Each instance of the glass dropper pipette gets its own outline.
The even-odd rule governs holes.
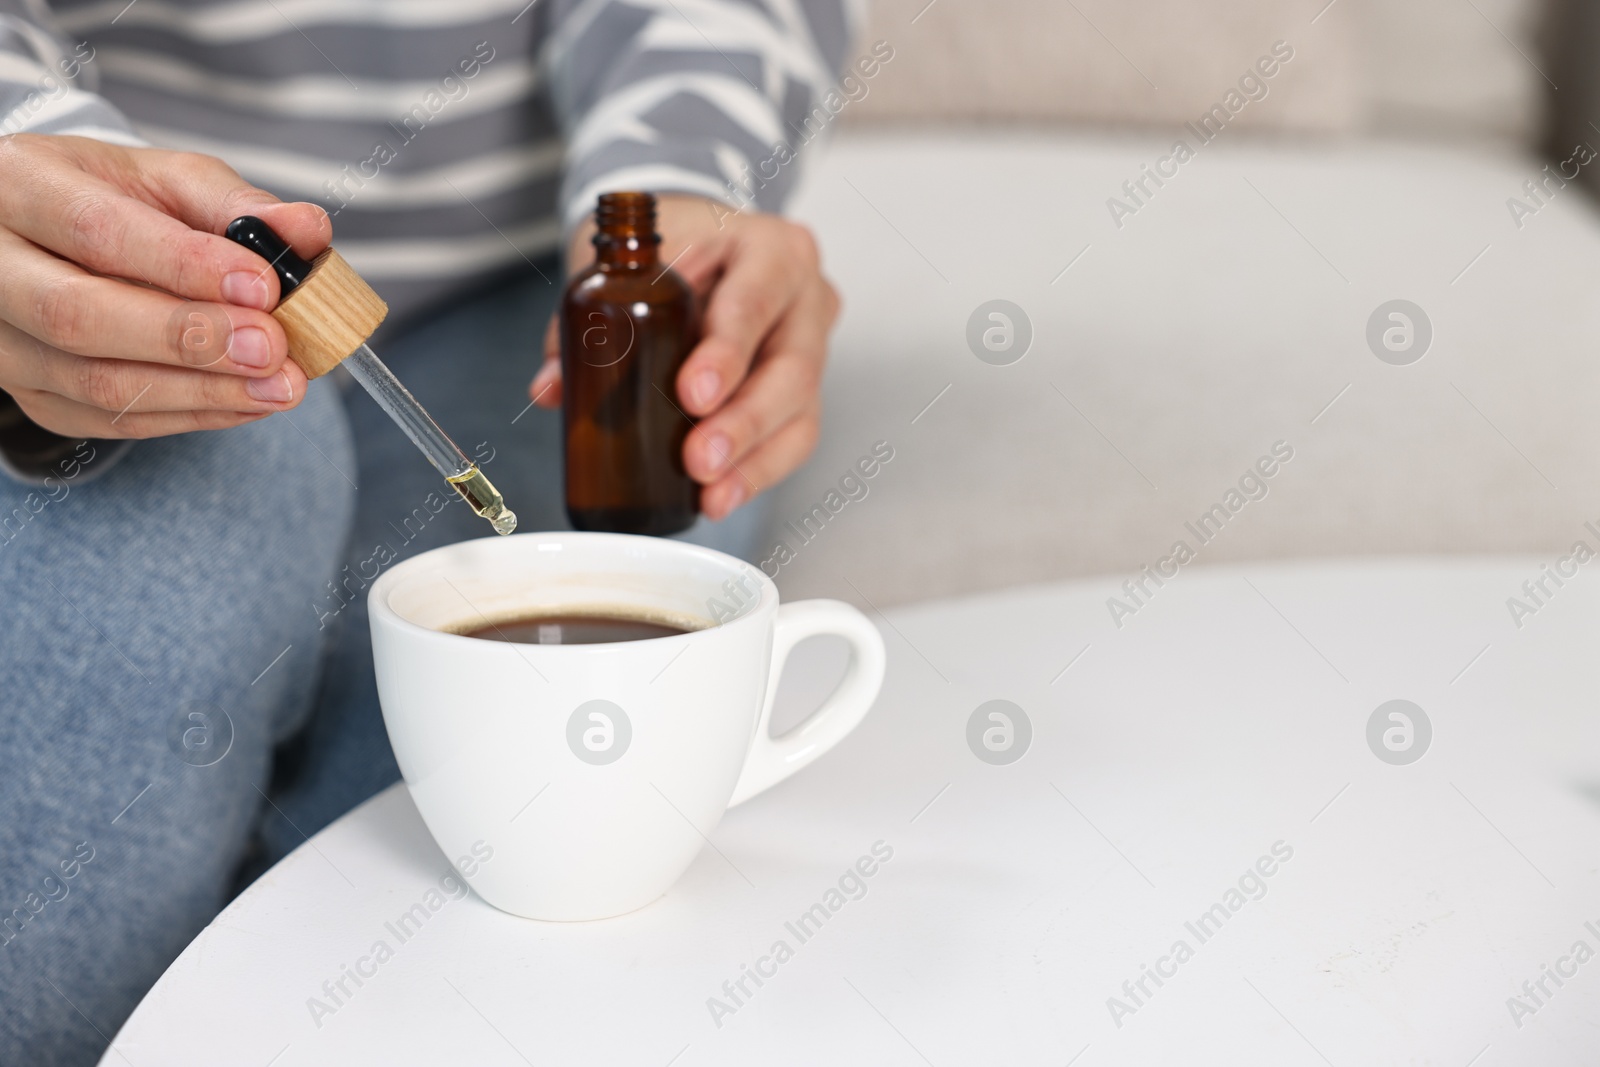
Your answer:
[[[363,343],[342,362],[344,367],[403,431],[433,465],[480,516],[488,520],[497,533],[509,534],[516,528],[516,515],[504,506],[503,497],[482,472],[441,429],[367,344]]]
[[[440,427],[365,342],[388,310],[381,300],[332,248],[310,263],[299,256],[260,219],[246,215],[229,224],[225,236],[263,257],[271,266],[280,282],[280,302],[273,314],[289,337],[290,355],[311,379],[341,363],[410,439],[458,494],[501,535],[512,533],[517,521],[498,490]]]

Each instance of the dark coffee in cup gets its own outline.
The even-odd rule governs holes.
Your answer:
[[[704,627],[688,625],[688,620],[633,614],[619,610],[613,613],[578,614],[570,613],[537,613],[457,630],[461,635],[486,640],[535,645],[573,645],[626,642],[681,635]]]

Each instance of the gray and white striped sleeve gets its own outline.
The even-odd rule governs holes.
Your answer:
[[[778,210],[794,185],[798,143],[810,140],[807,121],[822,98],[834,87],[861,13],[855,0],[558,0],[547,13],[552,23],[543,61],[567,144],[567,166],[561,194],[564,226],[570,230],[592,209],[598,192],[628,188],[699,194],[734,206],[752,201],[759,210]]]
[[[72,41],[56,31],[46,0],[0,0],[0,135],[27,132],[82,136],[119,144],[143,145],[126,118],[95,92],[94,48],[86,41]]]

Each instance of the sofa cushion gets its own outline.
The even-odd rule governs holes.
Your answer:
[[[1116,226],[1106,205],[1122,184],[1167,153],[1170,137],[846,135],[815,159],[796,212],[815,227],[845,303],[828,380],[823,441],[809,466],[777,490],[766,555],[787,597],[827,595],[883,605],[1045,579],[1133,573],[1187,541],[1198,564],[1249,559],[1415,553],[1562,552],[1580,538],[1600,548],[1599,470],[1600,367],[1593,351],[1600,321],[1600,223],[1576,185],[1555,193],[1518,228],[1506,204],[1541,167],[1530,159],[1397,144],[1281,145],[1223,134]],[[969,316],[995,298],[1015,302],[1032,322],[1031,350],[1010,366],[981,361],[968,344]],[[1367,341],[1370,318],[1391,300],[1414,301],[1432,323],[1431,347],[1409,366],[1381,360]],[[1240,483],[1275,447],[1294,450],[1261,485]],[[1221,503],[1229,513],[1220,533],[1203,541],[1189,528]],[[858,473],[877,442],[894,453],[868,480]]]

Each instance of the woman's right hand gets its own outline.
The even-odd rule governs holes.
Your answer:
[[[332,235],[328,215],[315,204],[282,202],[247,183],[224,162],[204,155],[117,146],[79,137],[20,134],[0,137],[0,389],[11,395],[34,423],[66,437],[141,438],[234,426],[294,407],[305,395],[306,377],[288,357],[284,332],[268,313],[279,297],[277,278],[260,257],[218,234],[237,215],[259,215],[307,259],[326,248]]]

